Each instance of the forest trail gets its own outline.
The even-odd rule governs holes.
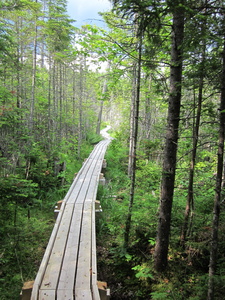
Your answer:
[[[105,181],[101,172],[103,165],[105,152],[111,140],[111,138],[107,131],[111,128],[108,126],[100,132],[105,139],[98,143],[76,176],[67,194],[62,202],[60,210],[41,264],[33,286],[31,300],[39,300],[74,299],[79,300],[83,299],[87,300],[91,299],[98,300],[102,299],[99,293],[97,281],[96,245],[95,220],[96,204],[98,205],[96,198],[99,181]]]

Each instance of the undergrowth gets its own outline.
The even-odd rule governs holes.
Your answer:
[[[129,203],[129,179],[126,174],[128,157],[126,146],[122,146],[118,140],[114,140],[109,147],[106,157],[107,161],[107,169],[106,173],[107,185],[99,188],[98,197],[104,210],[97,218],[97,230],[98,272],[99,280],[106,281],[111,291],[111,300],[123,299],[158,300],[168,299],[175,300],[205,300],[207,296],[208,272],[210,237],[211,208],[205,206],[206,201],[210,206],[213,195],[210,188],[208,193],[201,193],[204,184],[199,185],[196,190],[196,209],[190,234],[185,248],[180,246],[180,237],[183,221],[183,217],[186,201],[186,195],[184,191],[184,185],[181,181],[186,175],[179,174],[174,199],[174,205],[172,219],[168,269],[162,273],[156,273],[153,266],[153,258],[158,217],[158,208],[159,204],[161,167],[156,162],[147,160],[142,152],[137,163],[135,198],[132,214],[132,224],[129,247],[124,250],[123,243],[125,221]],[[215,300],[223,299],[224,291],[224,255],[225,245],[223,220],[221,223],[220,232],[219,259],[220,263],[215,280],[216,287]],[[203,180],[204,174],[199,172],[198,177]],[[213,182],[209,182],[210,187]]]

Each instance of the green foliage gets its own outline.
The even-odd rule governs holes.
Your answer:
[[[0,23],[0,55],[1,61],[7,61],[7,57],[10,56],[10,49],[13,45],[12,30],[9,29],[4,23]],[[4,5],[0,3],[0,7],[1,9],[1,5]]]
[[[99,262],[109,271],[102,280],[110,276],[108,284],[112,283],[115,298],[134,299],[206,299],[206,293],[210,235],[217,158],[216,149],[218,130],[218,95],[221,70],[221,52],[223,41],[222,15],[218,8],[220,3],[216,1],[204,8],[200,2],[195,2],[195,7],[185,7],[186,18],[185,31],[181,119],[180,123],[177,166],[171,225],[171,237],[168,273],[160,275],[154,274],[152,262],[157,224],[163,147],[168,97],[170,49],[171,13],[174,6],[173,1],[116,1],[121,14],[108,13],[104,16],[110,25],[110,31],[105,31],[94,26],[86,25],[74,35],[74,29],[66,13],[66,1],[49,2],[21,0],[17,1],[1,1],[0,6],[0,133],[1,137],[0,154],[0,202],[1,206],[0,235],[0,292],[2,299],[16,299],[23,280],[34,279],[52,224],[52,215],[42,216],[53,208],[56,201],[62,199],[82,161],[101,138],[93,133],[96,123],[100,100],[104,100],[104,120],[114,125],[114,139],[109,147],[106,157],[108,165],[106,175],[108,186],[99,188],[98,194],[104,213],[97,219],[98,238],[105,261]],[[132,215],[131,242],[126,252],[123,246],[124,225],[129,203],[130,181],[127,175],[129,132],[130,100],[132,96],[133,69],[137,56],[136,46],[137,40],[136,31],[143,33],[143,52],[138,147],[135,196]],[[201,78],[203,82],[202,112],[198,141],[194,182],[194,206],[186,248],[180,250],[179,243],[187,197],[193,136]],[[216,277],[216,296],[219,300],[223,294],[225,241],[223,204],[219,230],[220,236],[218,255],[218,273]],[[107,80],[108,89],[104,98],[101,93],[103,80]],[[38,59],[34,65],[35,52],[34,41],[37,36]],[[101,73],[102,62],[109,62],[107,72]],[[96,64],[96,72],[87,69]]]
[[[110,173],[107,173],[107,175],[112,181],[116,180],[114,184],[120,184],[120,186],[124,185],[124,187],[127,187],[127,182],[128,178],[123,175],[126,173],[127,167],[127,162],[128,164],[127,157],[128,159],[127,149],[120,140],[115,138],[116,139],[113,139],[108,148],[108,150],[105,157],[109,168],[108,168]]]
[[[119,270],[116,274],[116,282],[120,282],[121,286],[112,293],[117,298],[119,293],[125,300],[127,296],[125,290],[130,293],[128,299],[175,299],[205,299],[207,290],[207,275],[209,255],[210,227],[212,200],[214,196],[214,181],[212,177],[215,167],[214,154],[204,149],[199,154],[196,170],[196,183],[194,187],[195,197],[195,212],[190,236],[185,249],[180,249],[179,244],[180,234],[183,223],[183,216],[186,203],[188,180],[188,161],[183,160],[177,172],[177,180],[174,198],[174,206],[171,231],[171,247],[169,253],[169,268],[166,274],[159,275],[154,273],[152,261],[155,242],[155,231],[158,219],[157,215],[161,173],[161,167],[158,162],[147,160],[140,150],[138,156],[136,178],[136,189],[132,217],[131,243],[126,252],[123,248],[124,215],[126,215],[129,197],[129,181],[125,174],[127,162],[126,150],[119,139],[113,141],[107,152],[107,173],[108,185],[100,190],[99,196],[104,211],[98,219],[98,244],[104,248],[104,258],[104,262],[100,259],[100,270],[106,268],[109,274]],[[108,280],[109,286],[112,280],[111,276],[104,274],[104,280]],[[217,283],[219,288],[222,281],[218,279]],[[221,243],[221,254],[223,251],[224,244]],[[102,245],[102,240],[107,241],[106,245]],[[113,280],[112,287],[115,284]]]
[[[162,292],[152,292],[151,295],[152,298],[150,299],[156,300],[157,299],[161,300],[162,299],[167,299],[168,297],[168,293]]]
[[[33,280],[38,269],[44,253],[54,222],[51,218],[53,217],[53,212],[48,215],[43,211],[32,208],[30,213],[31,217],[29,219],[25,217],[26,215],[25,208],[21,208],[18,212],[18,220],[16,226],[8,224],[7,228],[4,223],[4,232],[1,233],[0,254],[0,265],[1,269],[0,278],[0,289],[1,299],[17,299],[24,281]]]
[[[141,280],[145,280],[149,278],[150,279],[154,279],[154,276],[149,272],[151,272],[151,268],[147,266],[145,264],[143,265],[138,265],[132,268],[132,270],[136,271],[136,272],[135,276],[139,279]]]
[[[88,132],[86,135],[86,139],[88,143],[92,145],[96,144],[102,140],[102,137],[99,135],[92,132]]]
[[[12,203],[14,202],[25,205],[29,203],[32,203],[32,199],[34,199],[37,194],[37,187],[38,185],[30,180],[23,179],[18,176],[19,175],[13,176],[15,175],[10,175],[7,177],[0,177],[0,193],[2,197],[1,200],[2,201],[1,206],[2,207],[8,203],[10,202]]]

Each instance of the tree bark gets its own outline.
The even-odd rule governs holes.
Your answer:
[[[130,177],[132,176],[132,172],[134,156],[134,133],[135,123],[136,107],[137,89],[137,62],[134,62],[133,69],[133,75],[132,94],[131,99],[130,118],[130,125],[129,144],[129,148],[128,167],[128,176]]]
[[[164,158],[162,175],[161,194],[159,213],[158,229],[157,233],[156,246],[154,256],[154,264],[155,270],[159,272],[164,271],[168,263],[168,252],[170,229],[172,205],[174,189],[176,162],[177,151],[178,133],[180,113],[181,92],[182,76],[182,49],[184,30],[184,15],[183,6],[178,4],[183,4],[183,1],[179,1],[173,11],[173,26],[172,41],[171,56],[170,79],[170,90],[168,111],[167,126],[166,138],[164,152]]]
[[[181,237],[181,244],[184,246],[187,236],[190,232],[191,231],[191,227],[192,221],[191,223],[190,218],[193,218],[194,204],[194,187],[193,189],[194,178],[196,159],[197,150],[199,134],[199,131],[201,115],[203,95],[204,80],[205,62],[206,46],[206,42],[204,39],[203,43],[202,58],[201,62],[200,73],[198,93],[198,98],[197,109],[196,120],[193,125],[193,145],[191,155],[191,159],[189,173],[189,178],[188,193],[186,207],[184,217],[184,222]],[[205,29],[205,24],[203,24],[202,29],[202,33],[204,37]]]
[[[81,57],[80,68],[79,87],[79,94],[78,109],[79,113],[77,114],[79,115],[78,118],[78,148],[77,150],[78,158],[80,158],[81,152],[81,146],[83,134],[84,127],[83,116],[83,108],[84,98],[85,80],[86,63],[86,59],[84,56],[82,59]]]
[[[30,134],[32,135],[33,128],[34,124],[35,102],[36,94],[36,80],[37,62],[37,49],[38,45],[37,43],[38,33],[38,29],[37,24],[38,18],[39,17],[35,16],[34,27],[34,34],[33,49],[33,53],[32,76],[32,83],[31,96],[30,115],[29,120],[29,124]],[[35,1],[37,4],[37,0]]]
[[[132,159],[130,169],[130,195],[128,213],[126,220],[125,226],[124,237],[124,248],[126,249],[128,246],[129,242],[129,238],[131,225],[132,211],[134,200],[135,185],[136,177],[136,157],[137,139],[138,135],[139,113],[140,96],[141,74],[141,70],[142,48],[142,34],[139,38],[138,51],[137,72],[137,76],[133,79],[137,81],[136,82],[135,87],[136,85],[136,93],[135,91],[136,98],[134,103],[133,111],[134,109],[134,121],[132,133],[132,150],[130,150],[130,153],[132,153]]]

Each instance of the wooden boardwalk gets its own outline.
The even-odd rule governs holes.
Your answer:
[[[88,299],[101,300],[97,284],[96,242],[95,225],[95,204],[98,185],[104,158],[105,152],[110,141],[105,130],[103,133],[106,139],[97,144],[87,160],[84,163],[71,186],[63,201],[45,253],[33,286],[31,300],[90,300]]]

